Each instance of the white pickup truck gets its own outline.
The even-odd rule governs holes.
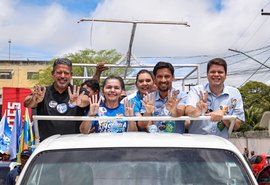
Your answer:
[[[46,139],[37,147],[24,168],[18,180],[17,185],[66,185],[70,184],[75,185],[253,185],[257,184],[256,180],[250,168],[242,155],[236,147],[227,140],[220,137],[207,135],[176,134],[131,132],[122,134],[106,133],[83,135],[84,134],[71,135],[56,135]]]

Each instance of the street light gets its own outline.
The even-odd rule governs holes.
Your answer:
[[[10,49],[11,41],[10,38],[8,42],[9,44],[9,62],[10,60]]]

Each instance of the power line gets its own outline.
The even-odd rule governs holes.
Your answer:
[[[253,77],[262,67],[264,65],[262,65],[255,71],[254,72],[244,83],[241,83],[243,84],[239,87],[241,87]],[[263,64],[265,64],[270,58],[270,57],[266,60],[265,61]]]
[[[234,51],[232,52],[240,53],[253,60],[267,68],[270,69],[270,67],[262,63],[256,59],[241,51],[240,51],[233,49],[229,49],[229,51]]]

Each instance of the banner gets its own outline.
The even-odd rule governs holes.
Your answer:
[[[9,123],[12,128],[13,125],[15,120],[16,112],[16,107],[21,110],[21,115],[25,115],[25,107],[23,106],[25,97],[30,94],[31,94],[31,89],[27,88],[17,88],[7,87],[3,87],[2,106],[2,115],[4,115],[4,111],[6,111],[6,115]],[[32,116],[32,111],[33,110],[29,109],[29,114],[31,118]]]

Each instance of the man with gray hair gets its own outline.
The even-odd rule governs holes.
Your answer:
[[[59,58],[54,61],[52,73],[53,83],[51,86],[43,87],[35,84],[32,94],[26,97],[24,101],[24,106],[30,108],[36,108],[37,115],[43,115],[66,116],[81,116],[85,115],[86,109],[88,108],[89,102],[88,96],[79,87],[73,86],[70,84],[72,77],[72,63],[69,59],[65,58]],[[79,128],[81,121],[69,121],[41,120],[38,122],[38,126],[40,137],[41,142],[48,137],[57,134],[69,134],[80,133]]]

